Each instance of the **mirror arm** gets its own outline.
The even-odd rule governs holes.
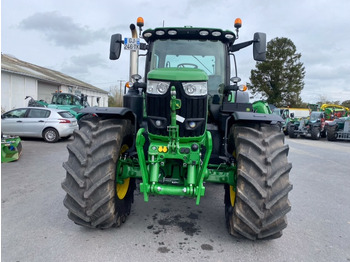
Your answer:
[[[251,45],[252,43],[257,42],[256,40],[253,40],[249,41],[237,44],[230,46],[230,50],[231,52],[235,52],[241,49]]]
[[[140,43],[140,49],[143,50],[148,50],[148,46],[149,47],[146,43]]]

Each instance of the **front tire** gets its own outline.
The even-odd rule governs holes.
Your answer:
[[[321,132],[319,127],[312,127],[311,134],[311,138],[314,140],[319,140],[321,136]]]
[[[288,135],[289,133],[289,131],[291,123],[292,122],[288,122],[288,124],[286,126],[284,131],[283,131],[285,135]]]
[[[295,131],[295,125],[290,125],[289,127],[289,131],[288,131],[290,139],[291,138],[296,138],[297,136],[296,132]]]
[[[65,180],[62,183],[62,187],[67,193],[63,203],[68,210],[68,217],[76,223],[76,224],[91,228],[108,228],[120,225],[130,213],[135,186],[135,182],[133,178],[126,178],[122,184],[116,184],[116,175],[118,175],[117,164],[120,156],[126,149],[132,145],[132,126],[130,120],[118,119],[101,119],[97,117],[88,121],[83,121],[79,130],[75,131],[75,137],[72,143],[67,146],[69,154],[68,162],[62,163],[67,172]]]
[[[237,169],[236,188],[226,185],[225,188],[225,213],[227,226],[230,234],[237,237],[244,237],[252,240],[261,239],[273,239],[282,236],[282,231],[287,225],[286,215],[291,209],[287,194],[292,190],[292,186],[289,180],[289,173],[292,167],[291,163],[288,163],[287,158],[289,149],[288,145],[284,145],[284,134],[280,132],[277,126],[262,124],[258,124],[255,126],[241,126],[237,125],[231,128],[234,138],[235,149],[234,154],[237,164]]]

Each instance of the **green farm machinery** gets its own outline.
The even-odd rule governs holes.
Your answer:
[[[67,192],[63,203],[68,210],[68,217],[79,225],[91,228],[108,228],[121,225],[130,213],[135,189],[140,190],[145,202],[151,201],[150,196],[169,195],[193,198],[198,206],[206,191],[205,182],[223,184],[226,222],[230,235],[252,239],[272,239],[280,237],[287,224],[286,215],[291,209],[288,195],[292,187],[288,177],[292,166],[287,159],[289,148],[284,142],[284,135],[280,130],[281,117],[273,114],[265,102],[251,104],[244,86],[237,84],[241,80],[237,75],[235,52],[253,44],[253,56],[256,61],[264,61],[266,54],[266,34],[255,32],[253,40],[235,44],[241,24],[240,18],[235,21],[236,32],[221,29],[190,27],[165,27],[145,30],[142,34],[143,18],[138,18],[139,33],[134,23],[130,25],[132,37],[123,39],[119,33],[111,37],[110,59],[115,60],[119,58],[122,45],[130,52],[130,88],[123,98],[123,108],[86,107],[81,112],[95,116],[82,121],[80,128],[75,134],[73,142],[68,145],[68,160],[62,164],[67,173],[61,187]],[[139,55],[145,55],[145,82],[138,73]],[[231,77],[231,68],[235,73]]]
[[[87,114],[79,112],[84,108],[89,107],[89,103],[87,101],[87,96],[83,94],[79,96],[69,93],[57,92],[52,94],[51,102],[49,103],[43,100],[35,100],[30,96],[26,96],[25,99],[29,99],[28,106],[31,107],[44,107],[60,109],[69,111],[71,113],[76,117],[78,121],[82,120],[86,115]]]
[[[1,135],[1,163],[5,163],[14,161],[18,160],[22,152],[22,143],[20,137],[17,136]]]
[[[290,125],[299,120],[309,116],[311,114],[310,113],[309,109],[303,108],[275,108],[273,112],[274,114],[279,115],[284,119],[281,129],[285,135],[289,135],[289,129]]]
[[[350,142],[350,116],[346,117],[341,117],[331,122],[327,123],[326,127],[327,133],[327,138],[329,141],[342,140],[349,140]]]
[[[295,138],[299,136],[304,137],[310,137],[314,140],[318,140],[322,137],[326,137],[325,119],[325,115],[324,112],[314,111],[315,112],[311,112],[310,116],[306,118],[301,118],[297,120],[290,124],[288,132],[290,138]]]
[[[288,132],[290,137],[295,138],[300,135],[302,137],[311,136],[312,140],[317,140],[323,137],[327,137],[331,141],[339,139],[347,140],[348,134],[348,121],[347,117],[349,114],[349,109],[343,106],[331,104],[325,104],[321,105],[315,104],[309,104],[308,106],[312,111],[309,117],[300,118],[289,125]]]

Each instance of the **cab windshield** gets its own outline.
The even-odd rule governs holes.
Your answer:
[[[310,121],[314,122],[318,120],[320,117],[321,119],[321,113],[319,112],[315,112],[311,113],[310,117]]]
[[[157,40],[152,44],[150,70],[161,68],[197,68],[203,70],[208,76],[208,89],[209,94],[217,94],[220,88],[225,82],[225,46],[221,41],[197,40],[180,40],[169,39],[165,40]]]
[[[82,105],[81,102],[80,98],[74,95],[70,94],[66,94],[62,93],[63,94],[53,94],[52,100],[52,104],[65,105],[86,106],[84,107],[89,106],[88,102],[86,101],[82,102],[84,103]]]

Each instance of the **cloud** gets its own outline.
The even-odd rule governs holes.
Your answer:
[[[74,22],[72,18],[67,16],[64,16],[57,12],[45,12],[43,13],[36,13],[31,16],[26,18],[19,23],[19,28],[25,30],[33,30],[38,32],[44,34],[45,38],[53,42],[58,46],[62,46],[68,48],[75,48],[86,45],[98,40],[105,40],[108,36],[105,30],[91,30],[89,27],[80,25]]]
[[[92,54],[77,56],[72,56],[69,61],[64,62],[60,71],[65,73],[66,74],[74,76],[79,76],[81,77],[90,73],[90,69],[95,68],[103,68],[107,66],[106,59],[103,59],[100,54],[95,53],[97,54]]]

